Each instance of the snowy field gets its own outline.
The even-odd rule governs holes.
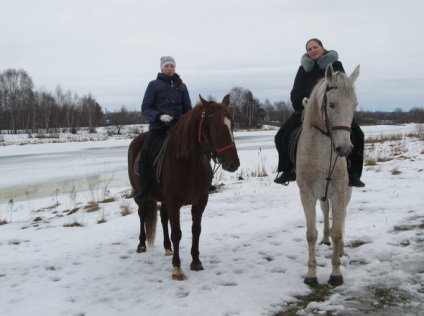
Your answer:
[[[206,270],[198,272],[190,271],[191,224],[190,207],[183,207],[181,214],[182,233],[181,250],[182,269],[190,279],[178,282],[171,279],[171,257],[164,256],[162,230],[158,224],[155,246],[142,254],[134,252],[138,243],[139,223],[135,202],[127,197],[130,191],[127,179],[115,179],[126,166],[125,148],[130,144],[129,138],[48,144],[18,145],[26,140],[19,136],[3,136],[0,145],[0,188],[3,193],[0,200],[0,268],[0,297],[1,315],[68,315],[72,316],[145,315],[165,316],[176,315],[228,316],[285,315],[424,315],[424,197],[423,193],[424,163],[424,139],[407,135],[417,132],[416,125],[400,126],[376,126],[363,128],[368,139],[394,134],[393,140],[367,144],[363,178],[366,188],[354,188],[346,219],[345,238],[347,256],[342,258],[344,285],[334,288],[326,285],[331,271],[331,246],[317,245],[318,279],[321,285],[313,289],[302,283],[307,269],[307,249],[305,222],[296,182],[284,187],[273,182],[276,175],[277,153],[272,142],[276,130],[236,133],[236,142],[241,162],[239,170],[232,174],[219,169],[214,180],[220,189],[211,195],[203,219],[200,243],[200,257]],[[90,162],[75,164],[68,157],[75,152],[95,152],[98,147],[110,148],[110,157],[90,157]],[[46,185],[58,177],[69,178],[74,176],[86,184],[59,187]],[[98,168],[110,175],[96,182],[89,174],[90,169]],[[55,155],[47,165],[32,161],[32,155]],[[26,170],[18,171],[13,165],[24,159],[29,165]],[[322,215],[317,207],[319,241],[322,236]],[[35,194],[29,188],[36,186],[45,187]],[[124,148],[121,155],[113,151],[118,147]]]

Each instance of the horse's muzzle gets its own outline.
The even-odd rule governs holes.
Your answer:
[[[352,150],[353,149],[353,145],[351,143],[350,145],[342,146],[338,146],[334,148],[334,149],[336,153],[339,157],[347,157]]]
[[[237,161],[225,162],[222,163],[222,166],[225,171],[231,172],[235,172],[238,168],[240,165],[240,163],[238,159]]]

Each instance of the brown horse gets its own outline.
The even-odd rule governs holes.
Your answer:
[[[223,169],[230,172],[236,171],[240,164],[234,141],[233,131],[234,125],[233,119],[228,109],[229,103],[229,94],[223,98],[221,103],[206,101],[200,96],[200,101],[193,109],[181,116],[175,125],[170,128],[167,145],[164,151],[161,173],[159,180],[153,178],[149,187],[148,201],[138,204],[138,212],[140,220],[140,234],[137,252],[146,252],[146,238],[149,246],[153,245],[155,236],[157,216],[157,202],[161,203],[160,211],[164,237],[165,254],[171,255],[172,251],[168,231],[168,218],[171,226],[171,238],[174,249],[172,262],[173,268],[172,279],[177,280],[183,280],[188,279],[182,270],[179,252],[179,246],[182,234],[180,227],[180,208],[185,205],[191,205],[192,223],[192,244],[191,253],[192,257],[191,270],[199,271],[204,269],[199,258],[199,243],[202,215],[207,204],[209,195],[209,189],[213,175],[210,159],[222,165]],[[128,165],[129,177],[134,194],[141,190],[139,176],[136,171],[138,163],[137,157],[149,132],[145,132],[137,136],[130,144],[128,154]]]

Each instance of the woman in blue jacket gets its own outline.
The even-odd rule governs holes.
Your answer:
[[[157,74],[157,78],[148,84],[143,100],[141,108],[142,115],[149,121],[149,134],[142,148],[141,157],[139,165],[140,169],[142,190],[133,198],[139,203],[145,201],[147,198],[150,179],[148,160],[148,154],[151,146],[156,139],[165,135],[171,125],[183,114],[192,109],[191,101],[189,95],[187,87],[182,81],[179,75],[175,72],[176,66],[175,59],[170,56],[165,56],[160,59],[160,66],[161,72]]]

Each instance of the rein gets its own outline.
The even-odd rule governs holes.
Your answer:
[[[217,149],[213,147],[212,143],[210,141],[207,128],[208,124],[207,118],[213,116],[206,116],[206,112],[204,110],[201,115],[201,119],[199,124],[198,133],[198,141],[204,152],[208,157],[214,161],[215,165],[213,169],[213,173],[214,175],[222,163],[223,159],[221,154],[227,150],[231,149],[236,147],[234,142]]]
[[[327,108],[328,108],[327,101],[327,94],[330,90],[337,89],[337,87],[331,87],[327,84],[326,92],[324,94],[321,107],[321,120],[325,123],[326,129],[325,131],[316,125],[314,123],[313,127],[318,130],[323,134],[330,138],[330,154],[328,175],[326,179],[326,185],[325,192],[324,196],[319,199],[324,202],[327,201],[329,184],[332,179],[331,177],[337,162],[338,157],[337,155],[333,165],[332,163],[333,149],[334,144],[333,131],[348,131],[350,134],[352,131],[351,127],[347,126],[331,126],[331,123],[328,117],[328,113]]]

